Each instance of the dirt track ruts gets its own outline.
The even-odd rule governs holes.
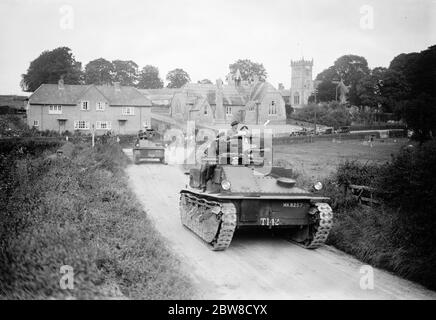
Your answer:
[[[169,246],[178,256],[186,273],[191,276],[198,293],[194,298],[203,299],[436,299],[436,293],[412,282],[402,279],[387,272],[374,268],[374,289],[362,290],[359,283],[362,275],[359,271],[363,263],[340,251],[328,246],[313,250],[307,250],[285,240],[267,234],[258,236],[252,233],[236,234],[230,247],[225,252],[213,252],[196,236],[181,225],[178,208],[179,192],[186,184],[188,179],[178,166],[155,164],[130,165],[126,169],[131,186],[147,212],[150,220],[167,241]],[[128,155],[130,150],[125,150]]]

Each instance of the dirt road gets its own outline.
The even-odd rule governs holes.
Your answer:
[[[275,238],[268,234],[260,235],[236,233],[230,247],[225,252],[213,252],[197,237],[190,231],[181,225],[178,208],[179,191],[188,182],[187,178],[177,166],[156,164],[142,164],[138,165],[130,165],[127,170],[131,186],[144,206],[155,226],[168,241],[170,248],[178,254],[186,273],[190,275],[198,290],[195,298],[202,299],[436,299],[436,293],[411,282],[399,278],[381,270],[374,269],[374,288],[365,290],[360,288],[360,280],[364,275],[359,272],[363,264],[350,256],[328,246],[315,250],[304,249],[283,239]],[[131,150],[125,150],[127,154],[131,155]]]

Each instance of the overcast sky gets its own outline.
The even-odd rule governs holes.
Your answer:
[[[192,80],[224,78],[229,71],[227,66],[238,59],[248,58],[253,61],[263,63],[268,73],[268,81],[275,86],[282,82],[289,89],[291,80],[290,61],[303,57],[314,60],[314,75],[333,64],[338,57],[345,54],[356,54],[366,57],[371,68],[388,65],[392,58],[400,53],[420,51],[436,43],[436,0],[380,0],[376,1],[346,0],[191,0],[187,1],[153,0],[58,1],[52,0],[0,0],[0,94],[16,94],[21,92],[19,85],[21,74],[25,73],[31,61],[43,51],[62,46],[70,47],[77,60],[82,62],[83,66],[91,60],[102,57],[108,60],[118,59],[135,61],[140,67],[150,64],[158,67],[162,78],[173,68],[182,68],[188,72]],[[373,11],[373,18],[371,26],[371,7]]]

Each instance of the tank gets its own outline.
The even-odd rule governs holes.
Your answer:
[[[251,145],[247,148],[243,147],[243,138],[239,137],[227,138],[225,142],[228,146],[220,149],[216,146],[224,145],[218,139],[212,142],[208,150],[208,155],[203,157],[197,167],[189,169],[189,183],[180,193],[180,214],[182,224],[193,232],[209,245],[212,250],[221,251],[229,247],[236,230],[248,228],[265,228],[275,230],[282,234],[286,234],[289,239],[308,249],[315,249],[324,244],[332,227],[333,212],[328,203],[329,199],[316,193],[322,189],[322,185],[319,181],[309,190],[299,187],[293,177],[292,168],[265,166],[265,149],[262,144],[258,147]],[[230,145],[237,146],[237,153]]]
[[[139,164],[142,160],[151,161],[158,161],[165,164],[165,149],[162,143],[156,142],[157,138],[157,134],[154,130],[150,129],[143,130],[139,130],[133,149],[133,156],[135,164]]]

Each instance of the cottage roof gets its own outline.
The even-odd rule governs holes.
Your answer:
[[[208,103],[213,105],[216,104],[216,96],[217,86],[214,84],[208,84],[188,83],[182,88],[185,93],[190,97],[202,97],[207,99]],[[246,101],[245,94],[246,96],[245,89],[241,87],[237,87],[233,85],[222,85],[223,101],[223,105],[245,105]]]
[[[74,105],[78,103],[83,96],[91,87],[95,87],[108,100],[109,105],[118,106],[151,106],[151,101],[148,99],[135,88],[127,86],[120,86],[118,91],[115,86],[76,85],[69,85],[65,84],[63,89],[59,89],[58,84],[42,84],[29,98],[29,104],[53,104]]]
[[[171,100],[176,92],[181,92],[181,89],[173,88],[161,88],[159,89],[137,89],[150,100],[152,101],[167,100]]]

